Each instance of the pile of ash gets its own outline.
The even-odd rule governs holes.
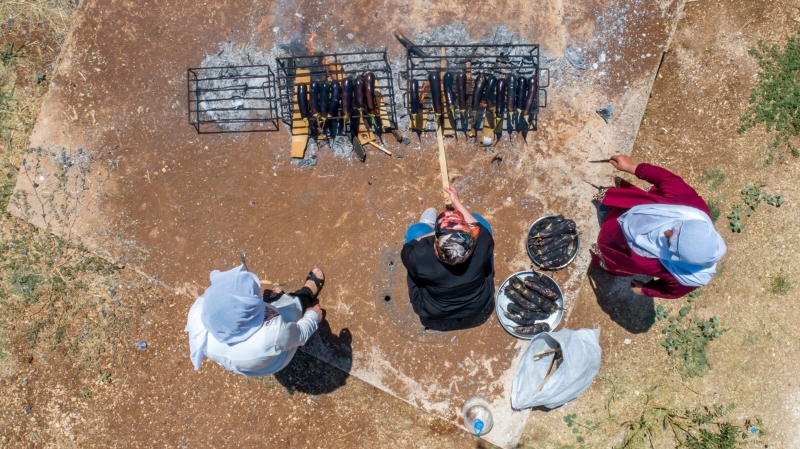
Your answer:
[[[196,95],[200,114],[199,119],[203,122],[213,122],[223,130],[232,132],[250,130],[258,124],[274,117],[274,93],[270,91],[270,72],[268,68],[269,56],[248,45],[242,48],[230,43],[220,44],[220,50],[215,54],[207,56],[202,62],[197,77],[192,88]]]

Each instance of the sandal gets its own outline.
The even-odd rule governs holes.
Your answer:
[[[313,272],[313,270],[308,273],[306,280],[307,281],[312,281],[315,285],[317,290],[314,294],[315,297],[318,296],[321,290],[324,285],[325,280],[324,279],[324,271],[323,274],[323,279],[318,278]],[[322,271],[321,268],[320,271]]]

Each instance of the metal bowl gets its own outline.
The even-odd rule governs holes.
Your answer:
[[[495,306],[498,319],[505,330],[512,335],[518,338],[528,340],[532,339],[535,335],[525,335],[517,333],[512,328],[518,325],[507,318],[502,314],[507,310],[507,306],[511,301],[504,293],[505,287],[509,284],[512,277],[517,276],[521,278],[534,274],[534,271],[522,271],[511,275],[502,283],[496,294]],[[551,330],[555,330],[560,323],[563,317],[564,299],[563,293],[556,281],[546,274],[542,273],[545,283],[558,292],[559,296],[556,301],[560,309],[550,315],[547,319],[534,321],[537,323],[545,322],[550,326]]]
[[[545,219],[558,216],[555,213],[550,215],[546,215],[539,218],[530,226],[528,231],[526,234],[524,244],[529,257],[534,264],[538,267],[540,264],[537,262],[536,257],[532,252],[528,243],[528,241],[535,226],[540,222]],[[576,233],[576,244],[573,252],[567,261],[563,264],[557,267],[547,269],[545,268],[541,268],[539,269],[550,271],[556,271],[564,268],[574,261],[580,249],[580,235]]]

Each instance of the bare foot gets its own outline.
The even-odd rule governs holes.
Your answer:
[[[318,290],[316,283],[310,279],[305,282],[304,286],[309,288],[315,296],[319,293],[319,288]],[[316,277],[322,281],[324,281],[324,275],[322,271],[318,268],[313,268],[312,272]]]

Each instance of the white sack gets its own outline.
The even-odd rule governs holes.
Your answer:
[[[543,333],[533,337],[518,366],[513,380],[511,400],[512,408],[518,410],[540,406],[552,409],[565,404],[580,395],[588,388],[599,371],[602,352],[599,343],[599,329],[587,329],[575,330],[564,329],[556,332]],[[538,393],[534,394],[546,375],[555,354],[550,354],[534,362],[534,355],[542,351],[561,346],[563,361],[544,386]]]

